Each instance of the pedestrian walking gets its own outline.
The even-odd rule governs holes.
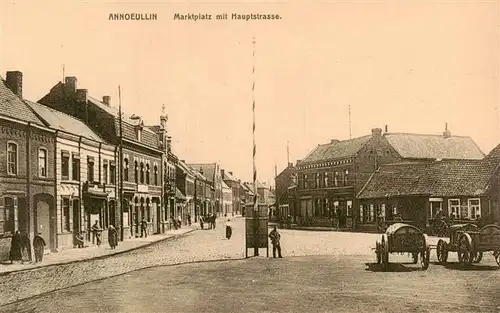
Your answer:
[[[180,213],[178,216],[178,227],[181,228],[182,226],[182,219]]]
[[[21,236],[19,231],[15,231],[11,239],[10,256],[10,260],[11,264],[15,261],[21,261],[22,259],[22,245]]]
[[[33,244],[35,256],[35,263],[40,262],[42,262],[45,248],[46,244],[44,240],[41,236],[41,233],[37,233],[34,238],[33,240]]]
[[[215,231],[216,225],[216,218],[217,218],[215,214],[212,214],[212,219],[211,223],[212,221],[212,226]]]
[[[31,243],[28,234],[25,232],[21,234],[22,257],[22,263],[26,262],[30,263],[32,259],[31,252]]]
[[[204,228],[204,219],[202,215],[199,215],[199,221],[201,230],[205,229]]]
[[[97,219],[91,229],[92,232],[95,239],[96,243],[98,247],[101,245],[101,230],[98,219]]]
[[[278,253],[278,257],[281,258],[282,258],[280,242],[280,238],[281,236],[279,232],[277,231],[277,227],[275,224],[274,228],[269,235],[273,248],[273,258],[276,258],[276,250]]]
[[[118,244],[118,234],[116,229],[113,225],[109,225],[108,230],[108,242],[111,248],[111,249],[115,249]]]
[[[225,224],[226,226],[226,238],[229,240],[231,238],[232,234],[232,226],[230,218],[229,220],[228,218]]]
[[[146,239],[148,234],[147,227],[148,227],[146,219],[143,217],[140,224],[141,230],[141,236],[140,236],[142,239],[143,235]]]
[[[187,216],[188,226],[191,226],[191,216],[189,213]]]

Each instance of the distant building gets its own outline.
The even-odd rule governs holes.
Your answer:
[[[319,145],[308,154],[296,167],[298,182],[294,192],[294,198],[290,200],[297,209],[293,212],[298,223],[310,225],[329,226],[333,218],[338,218],[341,227],[352,228],[360,219],[359,210],[354,210],[356,196],[376,169],[385,164],[407,162],[429,162],[448,159],[477,160],[481,159],[485,156],[470,137],[452,136],[447,127],[442,135],[429,135],[398,133],[382,133],[382,129],[378,128],[373,129],[371,135],[341,141],[332,139],[329,144]]]
[[[224,170],[225,169],[221,169],[221,175],[224,182],[231,188],[232,192],[233,207],[232,205],[234,215],[241,215],[242,213],[242,201],[240,197],[240,182],[233,176],[233,172]]]

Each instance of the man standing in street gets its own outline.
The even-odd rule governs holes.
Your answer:
[[[277,230],[277,226],[275,224],[274,228],[269,235],[269,237],[273,246],[273,258],[276,258],[276,251],[278,251],[278,256],[279,258],[283,258],[281,253],[280,238],[280,234]]]
[[[145,218],[143,217],[140,224],[141,228],[141,239],[144,235],[145,238],[147,238],[147,222]]]

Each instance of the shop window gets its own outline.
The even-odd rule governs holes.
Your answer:
[[[13,233],[15,229],[15,211],[17,208],[17,199],[10,197],[0,198],[0,233]]]
[[[61,205],[61,221],[62,223],[61,228],[63,232],[69,232],[71,231],[70,224],[70,199],[68,198],[62,198]]]

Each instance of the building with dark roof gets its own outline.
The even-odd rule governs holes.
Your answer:
[[[31,108],[23,100],[22,92],[23,86],[23,76],[21,72],[11,71],[6,74],[6,80],[0,77],[0,220],[0,260],[8,260],[11,237],[16,230],[28,234],[31,240],[36,232],[41,232],[43,237],[47,244],[46,249],[51,250],[57,247],[56,231],[55,172],[55,131],[47,127]]]
[[[123,152],[123,162],[117,162],[123,170],[123,202],[120,206],[121,218],[129,220],[124,225],[131,225],[124,233],[124,237],[140,235],[140,222],[144,217],[148,224],[148,232],[153,233],[160,233],[165,231],[167,222],[165,218],[164,188],[163,184],[164,178],[164,150],[157,133],[144,125],[141,116],[123,114],[119,117],[119,110],[111,105],[110,96],[104,96],[101,101],[89,95],[87,89],[77,89],[77,77],[66,77],[64,82],[57,83],[48,93],[37,102],[77,118],[82,121],[107,142],[118,147],[122,142]]]
[[[441,216],[452,216],[456,221],[471,223],[477,222],[481,217],[489,216],[493,218],[498,217],[497,180],[499,163],[498,158],[491,157],[480,160],[445,160],[422,163],[403,163],[382,165],[371,177],[360,191],[358,195],[359,224],[376,226],[377,220],[383,219],[388,223],[393,223],[397,213],[405,221],[421,228],[429,227],[435,218]]]
[[[242,189],[241,182],[237,178],[233,176],[233,172],[225,170],[226,169],[221,169],[221,176],[223,181],[231,188],[232,194],[232,202],[233,200],[232,208],[233,210],[232,215],[241,215],[245,206],[245,199],[244,201],[245,195]]]
[[[101,228],[105,230],[111,225],[121,227],[121,217],[117,208],[118,194],[119,190],[117,166],[118,156],[117,147],[106,142],[83,122],[67,114],[38,103],[24,100],[44,123],[56,131],[55,149],[56,179],[57,242],[57,249],[71,248],[77,245],[80,236],[88,246],[94,244],[90,230],[95,221],[99,222]],[[107,240],[107,230],[102,233],[103,240]],[[124,227],[129,227],[126,219]]]
[[[443,135],[431,135],[395,133],[384,132],[379,128],[372,129],[371,135],[345,140],[333,140],[327,144],[319,145],[310,152],[296,167],[298,182],[294,192],[295,196],[290,201],[295,209],[292,213],[299,224],[312,224],[324,226],[331,225],[331,221],[336,218],[340,221],[340,227],[352,228],[359,219],[358,211],[353,209],[355,205],[356,196],[376,169],[385,164],[407,162],[426,163],[438,160],[480,160],[485,156],[470,137],[458,136],[452,136],[446,125]]]
[[[189,166],[203,173],[203,175],[211,185],[214,190],[214,198],[210,200],[212,201],[213,212],[209,212],[219,216],[223,216],[229,212],[223,210],[222,204],[223,200],[222,184],[223,182],[221,173],[220,166],[216,161],[211,163],[190,163]]]

